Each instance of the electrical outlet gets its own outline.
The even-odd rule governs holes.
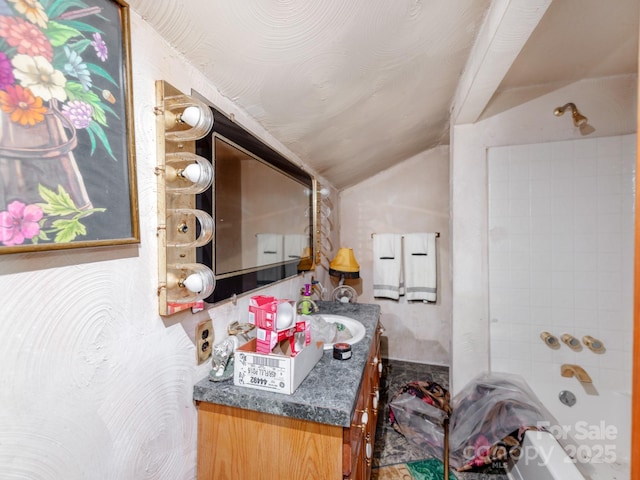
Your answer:
[[[201,322],[197,325],[195,339],[197,360],[199,365],[205,362],[212,354],[212,349],[214,338],[214,334],[212,320],[208,319]]]

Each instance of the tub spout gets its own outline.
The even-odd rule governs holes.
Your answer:
[[[569,364],[562,364],[561,369],[561,375],[564,377],[576,377],[581,383],[585,383],[592,384],[592,379],[583,368],[577,365]]]

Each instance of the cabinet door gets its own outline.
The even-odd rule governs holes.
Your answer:
[[[339,480],[343,478],[341,456],[343,440],[343,427],[334,426],[225,406],[201,402],[198,406],[198,480],[272,480],[277,479],[304,480],[315,478],[330,480]]]

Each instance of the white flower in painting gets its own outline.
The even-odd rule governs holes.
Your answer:
[[[48,17],[44,10],[44,9],[40,2],[36,0],[8,0],[14,4],[14,8],[20,13],[24,15],[31,23],[36,24],[43,29],[47,28]]]
[[[63,73],[54,69],[50,62],[41,56],[32,56],[18,54],[12,60],[12,64],[14,68],[14,75],[16,79],[20,81],[21,86],[25,88],[29,88],[35,97],[41,97],[45,102],[53,99],[64,101],[68,98],[64,88],[66,84],[66,79]]]

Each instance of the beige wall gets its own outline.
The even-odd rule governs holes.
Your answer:
[[[384,336],[387,348],[383,356],[422,363],[449,364],[449,354],[451,299],[449,257],[449,147],[439,147],[421,153],[392,168],[342,192],[340,196],[340,246],[353,248],[361,268],[359,281],[356,288],[359,294],[358,302],[379,304],[382,309],[382,322],[387,330]],[[437,242],[438,254],[438,300],[435,304],[409,303],[402,296],[399,301],[387,299],[374,299],[372,289],[372,233],[404,233],[440,231]]]

